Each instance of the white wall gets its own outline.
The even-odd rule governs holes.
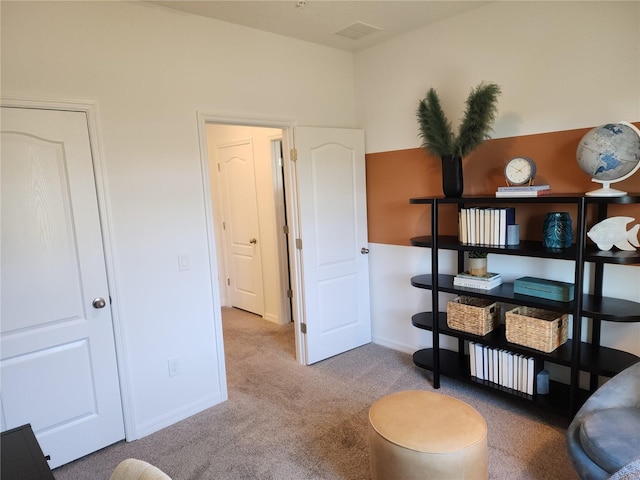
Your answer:
[[[220,334],[215,325],[217,286],[209,261],[207,226],[212,219],[206,217],[196,112],[229,116],[286,119],[309,125],[354,127],[353,68],[351,54],[245,28],[141,4],[118,2],[46,2],[1,2],[1,95],[72,100],[85,99],[97,102],[106,179],[115,275],[112,293],[119,318],[116,326],[121,340],[120,358],[127,369],[121,373],[128,389],[125,401],[130,410],[129,439],[141,437],[226,398]],[[191,271],[178,272],[177,251],[190,255]],[[168,378],[167,358],[178,357],[182,374]]]
[[[278,238],[284,235],[277,220],[276,207],[276,195],[283,196],[283,191],[277,192],[272,154],[272,140],[282,139],[283,133],[281,129],[215,124],[207,124],[206,128],[210,167],[213,206],[216,223],[216,238],[221,240],[223,233],[220,229],[220,222],[224,217],[220,194],[221,187],[217,167],[217,146],[251,139],[254,155],[259,237],[258,245],[261,251],[264,293],[264,305],[263,318],[274,323],[283,324],[292,321],[283,307],[284,292],[281,286],[280,256]],[[222,241],[217,242],[221,301],[223,305],[231,306],[227,293],[226,282],[224,278],[224,264]]]
[[[367,132],[367,153],[419,147],[420,143],[415,113],[419,101],[430,87],[436,88],[441,97],[443,106],[456,129],[470,89],[483,80],[501,84],[503,92],[499,100],[499,113],[492,136],[497,138],[587,127],[611,121],[640,119],[640,3],[611,1],[563,2],[494,2],[358,53],[355,58],[357,108],[359,124]]]
[[[367,153],[415,148],[420,145],[415,112],[419,101],[432,86],[438,90],[445,110],[456,129],[470,89],[482,80],[499,83],[503,89],[493,135],[497,138],[587,127],[624,119],[634,121],[640,120],[640,2],[495,2],[363,51],[355,55],[356,105],[360,126],[366,130]],[[430,272],[429,249],[372,244],[370,259],[373,341],[409,352],[432,344],[429,336],[410,326],[410,318],[414,313],[431,309],[427,293],[409,286],[411,275]],[[491,268],[513,278],[522,271],[562,280],[573,270],[554,263],[491,255],[489,259]],[[640,302],[640,267],[606,266],[605,294]],[[640,324],[619,324],[603,321],[603,344],[640,355]]]

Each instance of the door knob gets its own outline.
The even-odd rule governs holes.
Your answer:
[[[369,249],[364,247],[361,250],[361,254],[363,254],[364,255],[369,253]]]
[[[252,244],[257,244],[257,240],[256,238],[253,238],[248,242]]]
[[[106,306],[106,302],[104,298],[100,297],[98,297],[93,300],[92,304],[94,308],[99,309],[103,308]]]

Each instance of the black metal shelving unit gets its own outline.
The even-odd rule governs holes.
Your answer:
[[[413,326],[432,332],[432,348],[416,351],[413,358],[416,365],[433,371],[433,387],[439,388],[441,374],[530,401],[545,408],[550,408],[571,416],[597,387],[598,376],[612,376],[640,360],[636,355],[600,345],[602,321],[619,322],[640,322],[640,302],[603,296],[604,264],[640,265],[640,252],[602,251],[586,243],[587,213],[590,208],[597,208],[597,222],[607,218],[608,206],[619,204],[640,204],[640,194],[632,194],[621,197],[590,197],[571,194],[558,194],[539,197],[500,198],[485,196],[469,196],[457,198],[437,197],[412,198],[409,203],[431,206],[431,235],[412,238],[411,245],[431,248],[432,271],[438,274],[415,275],[411,280],[412,286],[432,291],[432,312],[420,312],[412,317]],[[461,244],[456,236],[438,235],[439,211],[441,205],[457,205],[458,211],[468,205],[569,204],[577,208],[576,229],[576,242],[570,248],[562,250],[547,249],[538,241],[523,241],[517,246],[490,246]],[[464,269],[464,252],[472,250],[498,254],[574,261],[574,300],[570,302],[553,301],[514,293],[513,284],[505,283],[491,290],[483,290],[453,286],[454,274],[439,273],[438,254],[440,250],[458,251],[458,272]],[[445,314],[440,308],[439,293],[474,296],[508,304],[529,306],[573,315],[573,338],[552,352],[546,353],[508,342],[503,325],[483,337],[448,328]],[[526,395],[471,376],[468,357],[464,352],[465,342],[474,342],[536,358],[537,363],[545,361],[570,367],[570,385],[552,382],[549,395]],[[584,294],[585,263],[594,263],[594,285],[589,294]],[[440,348],[440,334],[458,339],[458,352]],[[582,342],[582,320],[584,316],[591,321],[591,342]],[[591,378],[589,390],[580,389],[579,372],[588,372]],[[433,312],[439,312],[435,321]]]

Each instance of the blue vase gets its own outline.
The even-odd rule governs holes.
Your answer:
[[[568,212],[550,212],[546,214],[543,225],[543,247],[554,249],[565,249],[570,247],[573,239],[572,232],[572,223],[570,215]]]

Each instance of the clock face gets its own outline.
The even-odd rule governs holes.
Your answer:
[[[508,162],[505,167],[505,176],[509,184],[516,185],[522,185],[530,182],[536,176],[536,166],[532,159],[528,157],[515,157]]]

